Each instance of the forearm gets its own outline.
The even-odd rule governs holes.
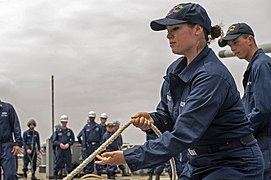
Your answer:
[[[165,132],[162,136],[154,140],[151,140],[147,142],[142,146],[130,148],[125,150],[124,153],[125,160],[132,172],[133,171],[138,170],[138,169],[149,168],[163,163],[167,161],[172,157],[179,153],[182,149],[185,149],[179,141],[171,133],[167,132]]]

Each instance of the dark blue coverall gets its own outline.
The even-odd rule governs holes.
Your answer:
[[[100,126],[95,122],[88,122],[84,127],[82,131],[82,148],[86,150],[83,155],[84,155],[83,158],[85,159],[95,151],[99,147],[101,142],[102,142],[102,132]],[[94,171],[94,160],[93,160],[86,166],[85,171],[87,173],[93,173]],[[99,175],[101,175],[102,171],[101,166],[96,166],[96,170]]]
[[[66,164],[66,169],[69,174],[73,169],[72,164],[71,147],[74,143],[75,138],[72,130],[68,128],[62,129],[64,128],[60,128],[56,130],[53,135],[53,142],[56,147],[55,158],[54,171],[56,175],[60,169]],[[60,146],[61,142],[63,144],[69,144],[69,148],[67,149],[61,149]]]
[[[262,154],[256,140],[253,138],[251,125],[246,116],[240,96],[233,78],[231,74],[211,49],[206,46],[188,66],[186,57],[182,57],[173,62],[168,69],[161,91],[161,100],[157,107],[157,111],[151,114],[155,124],[164,134],[155,140],[147,141],[143,146],[130,148],[124,151],[124,155],[127,163],[132,171],[142,168],[146,168],[161,164],[186,149],[189,149],[190,157],[190,163],[193,168],[192,179],[216,180],[219,179],[243,179],[250,180],[261,179],[263,176],[263,159]]]
[[[114,151],[119,150],[119,144],[118,140],[119,142],[118,138],[114,140],[111,144],[106,147],[106,152],[110,152]],[[115,177],[115,173],[117,166],[115,166],[107,165],[106,170],[108,177],[112,177],[111,178]],[[103,142],[104,142],[111,137],[114,133],[115,132],[109,132],[107,130],[103,136]]]
[[[27,172],[28,170],[27,166],[28,166],[29,162],[30,163],[33,169],[32,170],[32,174],[35,173],[36,169],[37,157],[37,151],[40,151],[40,137],[38,132],[34,130],[29,130],[31,129],[27,130],[23,133],[24,151],[24,158],[23,156],[24,161],[23,172]],[[30,154],[27,153],[27,149],[29,149],[33,152]]]
[[[263,154],[265,165],[264,179],[271,179],[271,92],[270,94],[271,86],[271,58],[264,53],[262,49],[258,49],[250,61],[244,74],[243,82],[244,90],[244,95],[242,99],[245,107],[245,110],[249,120],[252,122],[253,127],[255,130],[254,135],[256,138]]]
[[[21,135],[21,130],[19,120],[15,111],[15,110],[11,104],[4,102],[0,101],[0,167],[2,167],[4,174],[4,180],[16,180],[18,179],[17,175],[18,163],[17,156],[14,156],[11,151],[12,151],[13,146],[17,146],[22,147],[23,145],[23,141]]]

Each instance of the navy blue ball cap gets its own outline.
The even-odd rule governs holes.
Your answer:
[[[219,46],[222,47],[223,47],[227,45],[227,41],[236,39],[237,38],[241,35],[244,34],[248,34],[254,36],[254,33],[250,26],[245,23],[234,23],[236,24],[232,24],[228,29],[225,37],[222,38],[222,40],[218,41]]]
[[[198,4],[192,3],[182,3],[184,4],[179,4],[172,8],[169,12],[165,18],[160,19],[152,21],[151,21],[150,25],[152,30],[156,31],[165,30],[167,26],[180,24],[185,23],[191,23],[198,24],[204,27],[210,34],[211,30],[211,21],[206,11],[203,7]]]

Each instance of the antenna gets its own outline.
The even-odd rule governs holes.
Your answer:
[[[51,88],[52,102],[52,133],[54,133],[54,77],[52,74],[51,79]]]

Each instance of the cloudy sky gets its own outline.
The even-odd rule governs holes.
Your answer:
[[[182,1],[148,0],[59,0],[0,0],[0,100],[12,103],[16,109],[21,122],[22,131],[27,130],[26,123],[30,118],[34,118],[38,123],[37,129],[40,133],[43,141],[51,135],[51,75],[55,76],[55,118],[58,122],[61,114],[67,114],[69,118],[69,125],[76,134],[86,122],[88,111],[94,110],[99,118],[100,113],[105,112],[109,115],[109,121],[118,120],[123,123],[129,120],[129,117],[139,111],[154,111],[159,99],[160,87],[167,67],[177,56],[172,54],[167,41],[165,32],[154,32],[150,30],[149,24],[151,20],[164,17],[170,9]],[[225,31],[229,25],[235,22],[247,22],[254,29],[258,44],[271,43],[270,33],[271,25],[270,20],[271,14],[270,10],[271,0],[240,0],[236,1],[222,0],[194,1],[204,6],[208,12],[213,24],[223,24]],[[237,82],[240,93],[242,93],[241,80],[247,63],[236,58],[220,59],[229,68]],[[144,142],[145,136],[141,131],[130,126],[123,134],[125,142],[140,144]],[[217,54],[219,49],[215,40],[210,46]]]

